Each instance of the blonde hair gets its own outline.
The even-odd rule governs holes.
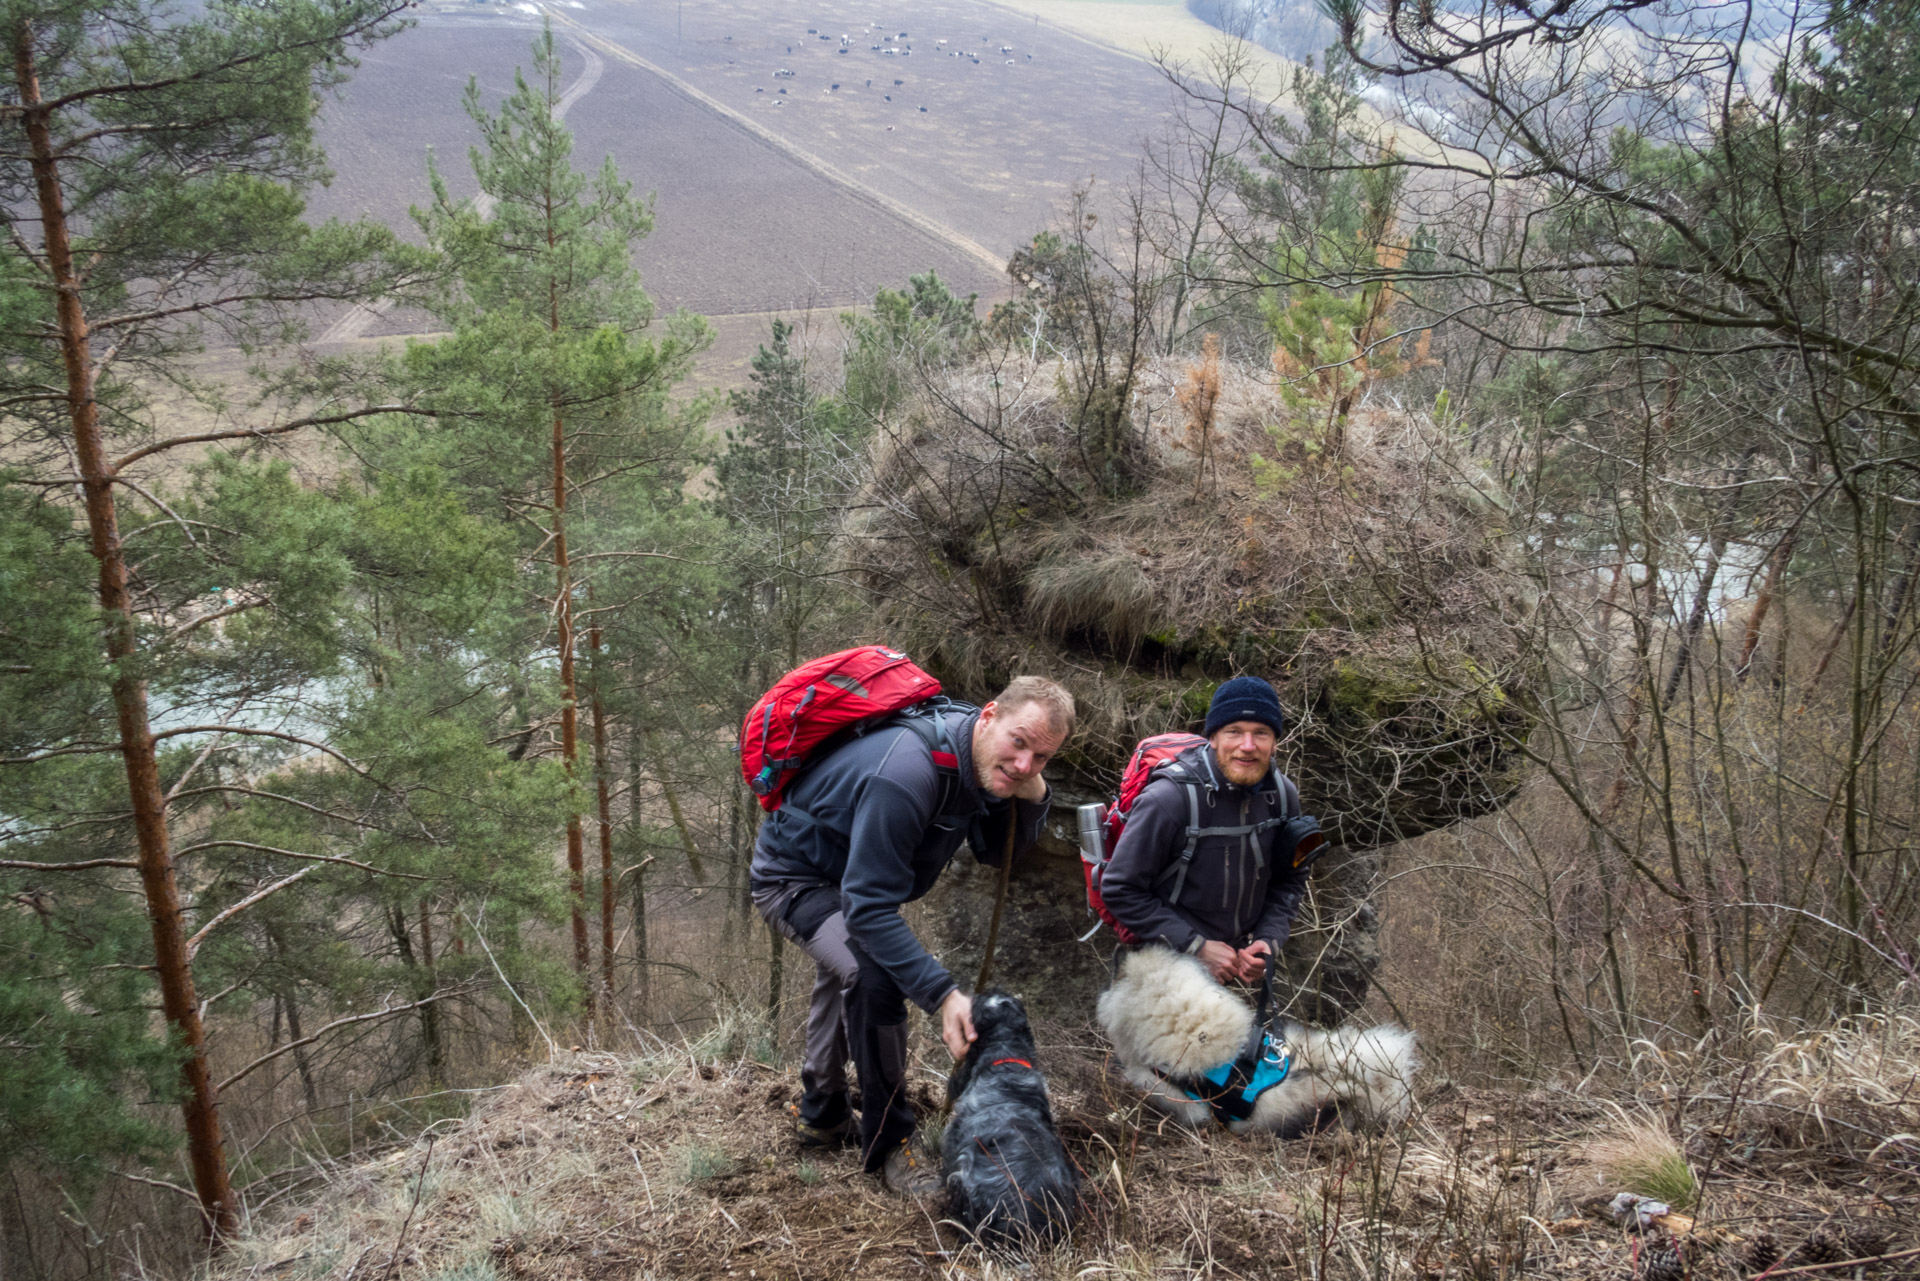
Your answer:
[[[1047,678],[1035,676],[1021,676],[1013,679],[992,701],[1003,715],[1030,704],[1038,704],[1046,711],[1050,723],[1064,738],[1072,734],[1076,715],[1075,702],[1070,692],[1059,684]]]

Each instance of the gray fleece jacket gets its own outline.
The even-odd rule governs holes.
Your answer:
[[[970,754],[977,711],[947,715],[959,775],[949,787],[934,765],[924,740],[907,726],[889,726],[848,741],[808,767],[787,789],[783,805],[762,822],[749,871],[755,890],[784,881],[838,884],[849,936],[890,975],[909,999],[931,1014],[957,985],[947,970],[926,950],[900,915],[900,907],[925,895],[964,842],[970,842],[979,861],[998,866],[1006,846],[1007,823],[1017,820],[1016,857],[1037,840],[1049,804],[997,799],[979,788]],[[944,786],[952,793],[940,808]]]
[[[1117,919],[1142,940],[1189,953],[1209,939],[1240,947],[1257,940],[1266,940],[1278,954],[1307,883],[1308,868],[1274,867],[1277,827],[1254,836],[1213,835],[1200,838],[1177,902],[1169,902],[1191,815],[1188,785],[1163,776],[1154,778],[1138,795],[1101,881],[1102,898]],[[1283,775],[1280,795],[1273,790],[1271,776],[1253,788],[1232,785],[1219,773],[1211,747],[1193,749],[1179,758],[1201,778],[1199,814],[1202,828],[1247,826],[1271,818],[1290,818],[1302,812],[1296,786]]]

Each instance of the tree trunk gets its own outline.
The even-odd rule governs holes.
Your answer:
[[[769,978],[766,1009],[770,1036],[774,1043],[778,1044],[784,973],[784,939],[778,930],[769,925]]]
[[[1757,451],[1757,446],[1748,448],[1733,476],[1734,485],[1721,516],[1709,536],[1709,553],[1702,571],[1701,583],[1689,613],[1659,705],[1663,709],[1671,705],[1691,665],[1694,653],[1708,613],[1710,597],[1720,569],[1728,540],[1728,532],[1751,461]]]
[[[601,868],[601,995],[604,1012],[611,1018],[614,985],[615,911],[611,804],[609,778],[609,758],[603,701],[599,681],[601,670],[601,631],[596,624],[590,630],[590,679],[592,706],[592,725]]]
[[[750,891],[747,874],[750,853],[740,848],[741,813],[740,788],[730,787],[728,791],[727,843],[728,871],[727,899],[723,930],[723,945],[730,949],[735,938],[736,924],[744,931],[750,910]]]
[[[216,1249],[237,1227],[236,1206],[223,1149],[217,1103],[206,1056],[204,1031],[190,966],[144,681],[138,674],[136,625],[112,490],[116,475],[108,459],[96,401],[88,322],[73,261],[71,239],[47,110],[42,106],[30,21],[22,18],[11,33],[19,110],[30,152],[47,267],[56,291],[56,313],[76,462],[87,511],[91,552],[97,562],[106,651],[115,673],[111,686],[137,839],[139,871],[153,935],[155,972],[164,1013],[182,1049],[183,1113],[195,1190]]]
[[[645,879],[651,856],[638,858],[633,870],[634,882],[631,917],[636,963],[635,1020],[644,1027],[650,1017],[650,962]],[[642,747],[640,734],[636,727],[630,734],[628,763],[628,789],[630,848],[631,854],[638,855],[641,849],[642,818],[640,800]]]
[[[671,819],[678,834],[691,871],[697,883],[703,884],[706,880],[704,866],[677,795],[661,766],[663,757],[658,748],[658,742],[652,730],[647,728],[645,735],[650,752],[653,773],[667,803]]]
[[[556,570],[556,618],[562,703],[561,714],[563,765],[570,780],[578,778],[577,691],[574,662],[574,623],[570,566],[565,524],[567,500],[566,454],[564,420],[556,391],[552,424],[553,498],[553,534]],[[579,810],[570,800],[567,825],[567,852],[575,969],[585,987],[585,1018],[590,1027],[595,1017],[595,986],[591,978],[591,963],[585,904],[583,827]],[[559,332],[557,285],[551,295],[551,323],[554,334]]]
[[[439,1015],[440,1002],[430,1002],[420,1008],[423,1038],[427,1055],[429,1077],[434,1088],[439,1088],[445,1082],[445,1059]],[[424,995],[431,995],[438,987],[431,922],[429,900],[423,897],[419,902],[419,916],[422,962],[426,979]]]
[[[1904,553],[1903,567],[1891,593],[1885,610],[1880,642],[1880,649],[1883,654],[1891,651],[1898,632],[1899,624],[1910,594],[1916,567],[1916,551],[1920,549],[1920,519],[1909,522],[1899,541],[1899,547]]]
[[[1807,681],[1802,699],[1795,712],[1795,716],[1802,715],[1836,653],[1840,643],[1846,636],[1860,599],[1856,594],[1849,601],[1831,632],[1813,672]]]
[[[285,1009],[289,1037],[296,1047],[292,1052],[301,1081],[307,1108],[310,1113],[318,1110],[319,1105],[317,1089],[307,1051],[299,1045],[304,1038],[299,1012],[291,987],[279,997]]]
[[[299,1044],[304,1039],[293,982],[283,979],[284,986],[275,992],[276,1020],[284,1010],[289,1041],[294,1045],[292,1052],[301,1081],[308,1111],[312,1112],[318,1109],[318,1094],[306,1049]],[[269,923],[264,929],[269,951],[279,964],[285,964],[286,948],[277,928]]]
[[[1733,671],[1736,680],[1744,681],[1749,673],[1753,656],[1761,638],[1763,625],[1775,599],[1779,580],[1791,559],[1799,528],[1796,523],[1782,538],[1769,562],[1767,571],[1745,630],[1740,653]]]

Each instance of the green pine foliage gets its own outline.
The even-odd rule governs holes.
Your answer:
[[[868,431],[853,397],[893,395],[870,385],[843,398],[823,395],[814,387],[791,325],[776,318],[770,336],[751,361],[748,388],[732,393],[735,422],[715,469],[720,491],[717,505],[733,531],[731,566],[740,604],[731,617],[746,626],[741,642],[751,652],[770,651],[789,668],[829,636],[853,602],[836,573],[836,535],[841,515],[860,481]],[[907,296],[884,294],[874,317],[855,321],[848,365],[864,370],[883,366],[867,349],[909,341],[912,330],[942,322],[915,308]],[[930,274],[916,281],[945,292]]]

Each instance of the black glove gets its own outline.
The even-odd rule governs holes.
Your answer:
[[[1279,865],[1299,869],[1307,867],[1327,849],[1326,842],[1317,816],[1301,815],[1288,820],[1280,827],[1276,844],[1276,853]]]

